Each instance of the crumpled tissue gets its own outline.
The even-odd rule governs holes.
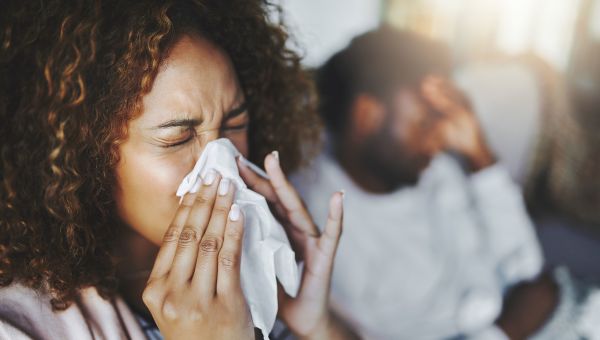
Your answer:
[[[184,178],[177,191],[177,196],[182,197],[187,193],[196,193],[201,185],[201,180],[211,168],[221,174],[222,178],[228,178],[236,189],[234,200],[243,212],[245,221],[244,225],[245,231],[241,259],[241,286],[249,308],[254,325],[262,331],[264,338],[268,340],[268,336],[274,325],[278,309],[277,278],[288,295],[295,297],[298,291],[300,282],[300,269],[296,263],[295,256],[283,227],[279,224],[270,211],[265,198],[261,195],[249,189],[240,176],[236,160],[241,154],[229,140],[223,138],[212,141],[207,144],[192,171]]]

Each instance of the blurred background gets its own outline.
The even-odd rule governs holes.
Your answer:
[[[565,264],[581,277],[600,283],[600,208],[600,117],[600,26],[600,0],[278,0],[283,17],[297,40],[292,47],[303,53],[306,68],[317,68],[336,52],[346,46],[353,37],[384,24],[416,32],[447,44],[453,56],[454,81],[465,92],[478,116],[491,148],[522,188],[531,214],[536,223],[547,262],[551,265]]]
[[[306,55],[305,63],[309,66],[318,66],[336,51],[346,45],[352,37],[375,27],[382,23],[388,23],[399,28],[409,29],[446,42],[451,46],[458,64],[485,57],[500,55],[517,55],[525,53],[534,53],[568,75],[570,80],[587,90],[597,89],[600,75],[600,60],[594,57],[600,52],[600,0],[345,0],[278,0],[285,12],[287,21],[292,27]]]

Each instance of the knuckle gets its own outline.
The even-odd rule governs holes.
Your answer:
[[[213,214],[223,215],[227,215],[229,212],[230,208],[224,204],[218,204],[220,205],[215,205],[215,207],[213,209]]]
[[[207,205],[211,203],[211,199],[209,195],[206,193],[200,193],[196,196],[195,201],[197,205]]]
[[[196,307],[198,308],[192,308],[189,312],[188,314],[191,321],[196,322],[200,322],[204,320],[205,319],[205,315],[202,310],[201,306]]]
[[[219,263],[222,267],[222,268],[227,270],[231,270],[237,266],[237,261],[236,257],[232,254],[224,254],[219,256]]]
[[[217,252],[220,248],[220,246],[222,243],[222,239],[216,236],[212,235],[207,235],[201,242],[200,247],[204,253],[213,253]]]
[[[164,302],[161,309],[161,313],[164,319],[168,321],[174,321],[179,319],[181,313],[180,312],[174,299],[169,296],[168,295]]]
[[[153,281],[149,281],[142,293],[142,300],[148,308],[153,309],[160,305],[160,293],[158,285]]]
[[[188,208],[188,209],[193,207],[193,202],[195,201],[188,198],[186,198],[182,200],[181,205],[183,207]]]
[[[226,237],[231,240],[236,241],[236,242],[241,240],[243,237],[243,229],[241,228],[228,228],[228,230],[226,232]]]
[[[174,225],[170,225],[165,233],[163,237],[163,242],[167,243],[168,242],[173,242],[178,240],[179,236],[179,229],[178,227]]]
[[[179,244],[182,246],[188,246],[196,242],[197,238],[197,233],[195,229],[191,227],[187,226],[182,230],[182,231],[179,237]]]

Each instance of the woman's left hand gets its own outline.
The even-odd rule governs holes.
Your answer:
[[[294,188],[286,178],[279,164],[278,152],[273,152],[265,157],[265,168],[270,180],[265,179],[238,160],[241,176],[250,188],[266,198],[275,214],[284,227],[298,257],[304,261],[304,270],[299,292],[296,298],[289,297],[280,288],[279,309],[279,316],[296,335],[312,339],[327,339],[339,337],[348,338],[348,332],[333,320],[328,307],[329,291],[334,258],[342,229],[343,211],[343,192],[337,192],[332,195],[329,204],[329,215],[322,233],[318,229],[309,214],[303,202]]]

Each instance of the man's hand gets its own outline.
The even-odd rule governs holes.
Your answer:
[[[511,339],[526,339],[540,329],[552,314],[558,302],[559,297],[558,288],[552,277],[548,274],[544,274],[535,281],[521,284],[512,289],[505,300],[502,313],[496,323],[505,333]]]
[[[472,171],[477,171],[494,164],[494,158],[486,143],[479,123],[469,106],[468,101],[462,93],[446,79],[431,76],[424,80],[421,91],[424,99],[432,109],[440,115],[434,125],[433,135],[438,145],[439,150],[454,151],[466,157]]]

